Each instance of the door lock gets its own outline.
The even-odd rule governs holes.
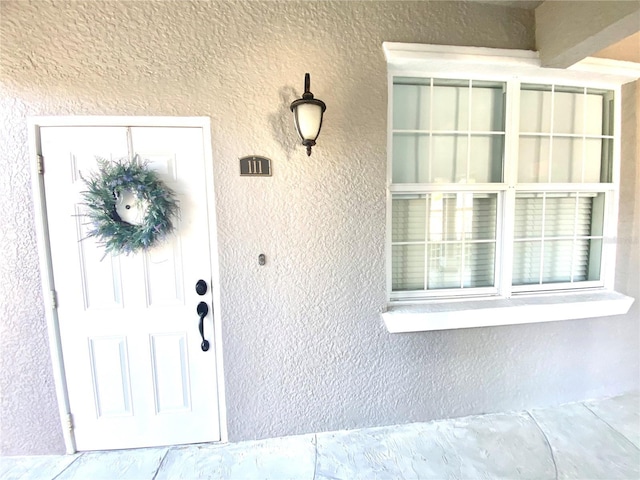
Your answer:
[[[208,288],[206,283],[204,280],[200,279],[201,280],[198,280],[196,284],[195,289],[198,295],[202,296],[206,294]]]

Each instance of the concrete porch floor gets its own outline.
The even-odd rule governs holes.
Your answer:
[[[321,433],[228,444],[204,444],[131,450],[80,453],[72,455],[0,457],[0,478],[8,480],[47,479],[63,480],[132,479],[141,480],[190,479],[276,479],[316,480],[433,479],[640,479],[640,394],[634,393],[616,397],[515,413],[493,414],[388,427]]]

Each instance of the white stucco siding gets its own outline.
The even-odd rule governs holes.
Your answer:
[[[385,302],[386,68],[381,42],[394,41],[527,49],[534,48],[534,12],[468,2],[185,2],[181,1],[111,2],[28,2],[0,1],[0,183],[0,233],[2,253],[0,257],[0,454],[57,453],[64,450],[57,414],[34,235],[26,123],[29,115],[146,115],[211,116],[218,227],[228,427],[230,441],[300,433],[400,423],[553,404],[637,388],[638,350],[637,304],[627,317],[390,336],[379,315]],[[302,94],[305,71],[311,73],[311,91],[328,105],[323,128],[310,158],[298,142],[288,104]],[[238,174],[238,158],[252,153],[272,159],[273,178],[241,178]],[[637,205],[623,214],[628,222],[638,216]],[[260,253],[266,254],[266,266],[257,265]]]

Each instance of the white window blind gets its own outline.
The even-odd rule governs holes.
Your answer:
[[[599,280],[603,235],[604,194],[568,193],[557,193],[520,193],[516,196],[513,271],[513,285],[567,283],[571,284],[579,282]]]
[[[496,242],[497,193],[480,193],[458,192],[454,193],[433,193],[417,195],[395,195],[393,199],[392,244],[393,290],[432,290],[458,288],[490,287],[494,285]]]

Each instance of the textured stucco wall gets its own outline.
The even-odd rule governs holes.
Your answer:
[[[622,91],[623,104],[622,113],[622,159],[618,233],[618,244],[615,288],[636,298],[631,311],[635,316],[636,320],[640,320],[640,80],[635,82],[624,85]],[[640,349],[636,355],[640,357]]]
[[[638,387],[638,314],[615,318],[401,335],[388,335],[378,315],[385,301],[384,254],[386,143],[386,67],[381,45],[385,41],[533,49],[533,12],[488,5],[446,2],[100,2],[29,2],[0,1],[0,114],[1,224],[0,311],[0,453],[9,454],[63,452],[47,343],[34,234],[25,120],[28,115],[202,115],[211,116],[220,254],[225,372],[230,440],[234,440],[415,421],[552,404],[627,391]],[[311,90],[329,105],[319,143],[309,159],[297,142],[288,105],[301,94],[304,72],[311,72]],[[239,178],[237,158],[251,153],[273,159],[273,178]],[[637,234],[638,183],[626,188],[624,219]],[[622,292],[637,293],[637,281],[629,281],[634,266],[619,282]],[[638,236],[630,235],[626,253],[637,247]],[[265,268],[256,263],[259,252],[268,255]],[[627,158],[625,169],[635,168],[635,158]]]
[[[572,1],[555,0],[544,2],[535,9],[536,30],[536,48],[539,52],[542,66],[565,68],[638,31],[640,23],[640,2],[624,0],[608,0]]]

